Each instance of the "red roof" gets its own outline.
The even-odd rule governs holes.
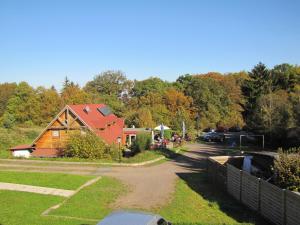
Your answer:
[[[32,149],[33,148],[32,145],[20,145],[16,146],[9,149],[13,151],[18,150],[23,150]]]
[[[68,105],[71,110],[88,126],[99,136],[103,138],[107,143],[116,143],[117,137],[122,136],[122,130],[124,126],[124,119],[119,118],[115,115],[112,113],[108,115],[104,115],[97,109],[101,109],[107,107],[105,104],[81,104],[77,105]],[[84,109],[89,108],[88,112]]]

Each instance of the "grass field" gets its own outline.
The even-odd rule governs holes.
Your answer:
[[[200,225],[243,224],[251,225],[258,224],[264,225],[268,223],[258,216],[223,192],[211,186],[208,182],[205,174],[197,173],[189,173],[187,174],[179,174],[180,179],[177,184],[173,198],[167,206],[157,210],[157,213],[159,213],[175,225]]]
[[[122,194],[126,193],[125,187],[118,181],[112,178],[102,177],[99,181],[83,189],[78,193],[69,199],[58,209],[49,214],[51,215],[55,215],[77,217],[84,218],[95,219],[99,220],[105,217],[112,209],[110,205],[116,198]]]
[[[75,195],[62,204],[61,208],[55,210],[50,213],[49,216],[40,216],[44,211],[49,208],[64,201],[67,198],[54,196],[12,191],[0,191],[1,206],[0,215],[0,225],[21,225],[25,224],[36,225],[92,225],[96,224],[96,221],[90,221],[83,218],[87,218],[100,220],[112,210],[110,205],[124,190],[123,184],[111,178],[104,177],[95,183],[83,189]],[[80,219],[71,219],[70,217],[80,217]]]
[[[37,186],[56,188],[72,190],[78,189],[77,188],[82,185],[89,180],[93,178],[93,176],[85,176],[77,175],[49,173],[45,174],[46,173],[21,172],[20,172],[0,171],[0,182],[13,183],[30,185]]]

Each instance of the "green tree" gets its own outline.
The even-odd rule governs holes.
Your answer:
[[[280,90],[269,94],[263,95],[258,99],[257,104],[256,110],[254,116],[258,128],[260,127],[262,131],[270,136],[270,141],[274,141],[273,140],[275,136],[278,142],[285,137],[285,134],[288,129],[294,126],[293,121],[293,115],[291,102],[289,100],[289,96],[287,92],[283,90]]]
[[[249,75],[249,79],[245,80],[245,81],[242,87],[243,93],[246,99],[245,110],[245,115],[247,122],[247,124],[251,127],[255,127],[255,125],[253,115],[256,109],[257,102],[260,97],[265,94],[271,93],[272,91],[272,79],[270,70],[263,64],[259,62],[252,70],[248,75]]]
[[[151,92],[162,93],[166,88],[170,86],[170,85],[168,82],[164,81],[159,78],[155,77],[150,77],[150,78],[140,81],[135,81],[133,91],[133,96],[139,97],[144,96]]]
[[[12,126],[15,124],[25,124],[23,123],[31,124],[35,124],[39,122],[40,108],[40,103],[38,99],[38,96],[33,88],[25,82],[20,82],[16,88],[13,95],[12,95],[7,104],[7,109],[4,114],[2,120],[2,124],[7,127]]]
[[[4,84],[0,84],[0,118],[3,115],[6,109],[7,104],[9,99],[13,94],[17,86],[17,84],[15,83],[2,83]]]
[[[296,67],[286,63],[284,64],[276,65],[272,70],[272,76],[274,85],[276,89],[281,89],[289,91],[289,92],[293,91],[294,87],[300,82],[300,69],[299,69]]]
[[[210,126],[214,126],[228,114],[229,106],[231,103],[225,90],[219,82],[210,77],[194,76],[191,80],[186,91],[187,95],[193,97],[193,104],[197,111],[200,116],[200,124],[202,128]]]
[[[88,82],[84,88],[87,92],[97,93],[101,95],[117,96],[121,96],[130,93],[133,85],[132,81],[128,80],[122,71],[116,71],[110,70],[108,71],[102,72],[102,73],[96,76],[95,76],[93,80]]]

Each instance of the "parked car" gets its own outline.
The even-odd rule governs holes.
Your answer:
[[[227,130],[230,132],[240,132],[243,130],[238,126],[234,126],[232,127],[231,127]]]
[[[171,225],[171,223],[166,221],[166,220],[159,215],[142,212],[122,211],[118,211],[110,214],[97,224],[98,225]]]
[[[212,142],[210,141],[219,142],[223,142],[225,139],[225,135],[222,133],[213,132],[209,132],[207,133],[203,136],[203,140],[205,141]]]

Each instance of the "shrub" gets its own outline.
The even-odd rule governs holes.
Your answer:
[[[65,152],[65,156],[72,157],[84,158],[93,159],[108,159],[115,158],[117,154],[117,153],[114,152],[118,150],[117,149],[113,147],[108,145],[101,139],[98,136],[91,132],[88,132],[84,135],[77,133],[71,134],[69,139],[67,142],[67,146]]]
[[[172,131],[170,130],[165,130],[164,133],[164,138],[170,140],[172,136]]]
[[[30,144],[38,135],[41,131],[41,128],[36,127],[28,128],[15,127],[11,129],[1,128],[0,126],[0,158],[6,158],[10,156],[10,151],[8,151],[8,149],[14,146],[22,144]]]
[[[145,133],[140,133],[139,135],[138,133],[135,141],[133,144],[132,149],[135,153],[150,149],[151,141],[151,134]]]
[[[286,151],[282,151],[282,149],[279,150],[279,157],[275,160],[274,165],[275,180],[275,184],[276,184],[282,188],[300,192],[300,148],[294,148]]]

